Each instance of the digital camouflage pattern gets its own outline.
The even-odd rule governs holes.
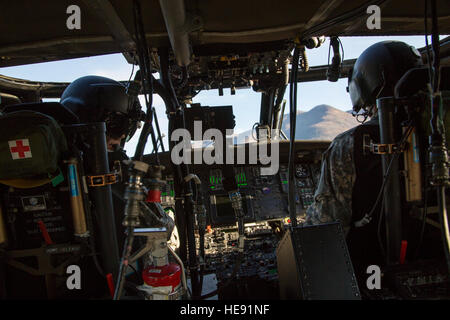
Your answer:
[[[346,233],[349,231],[352,221],[352,195],[356,177],[356,172],[354,158],[354,134],[357,127],[354,127],[337,136],[322,156],[322,161],[321,174],[314,197],[314,202],[307,210],[305,224],[317,224],[335,221],[340,221]],[[373,122],[378,122],[378,117],[375,116],[365,124],[370,124]]]
[[[314,196],[314,202],[307,210],[306,224],[317,224],[335,221],[340,221],[346,233],[351,225],[352,211],[352,191],[356,176],[353,158],[353,132],[356,130],[353,128],[337,136],[322,156],[321,176]]]

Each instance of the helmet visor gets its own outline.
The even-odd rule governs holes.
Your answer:
[[[127,136],[129,133],[132,126],[131,124],[131,120],[126,114],[120,113],[110,113],[105,120],[106,125],[107,135],[115,139],[119,139],[123,136]]]

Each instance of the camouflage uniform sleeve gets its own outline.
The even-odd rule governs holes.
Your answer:
[[[314,202],[307,210],[306,224],[317,224],[335,221],[340,221],[346,233],[350,229],[352,214],[352,191],[356,176],[353,158],[353,131],[355,130],[350,129],[335,138],[330,146],[322,156],[322,163],[321,174],[314,197]]]

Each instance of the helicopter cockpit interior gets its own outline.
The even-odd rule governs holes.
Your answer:
[[[20,0],[0,3],[0,279],[0,299],[203,300],[446,299],[450,297],[450,231],[446,205],[450,177],[447,151],[450,96],[450,30],[450,3],[446,0],[426,0],[413,7],[409,0],[231,1],[165,0],[102,0],[44,1]],[[345,59],[341,37],[426,36],[426,45],[411,50],[424,65],[407,71],[395,82],[395,96],[376,96],[379,125],[355,138],[355,171],[359,178],[346,196],[363,214],[349,232],[338,219],[308,224],[308,211],[319,198],[317,191],[327,175],[324,154],[334,147],[333,139],[295,139],[306,122],[299,120],[302,84],[328,80],[331,85],[343,78],[351,82],[357,59]],[[131,79],[113,79],[91,76],[68,82],[10,77],[7,68],[120,53],[133,70]],[[258,95],[257,121],[243,141],[236,142],[236,106],[220,102],[224,94],[235,95],[245,88]],[[309,58],[329,43],[327,65],[310,65]],[[217,106],[197,103],[196,96],[213,91],[217,94]],[[156,96],[166,108],[160,113],[154,106]],[[133,153],[123,151],[134,137]],[[369,118],[355,111],[354,118]],[[117,104],[125,108],[125,112],[114,109]],[[110,107],[114,112],[100,117]],[[367,167],[378,171],[373,177]],[[345,169],[338,176],[347,179]],[[85,105],[99,108],[82,110]]]

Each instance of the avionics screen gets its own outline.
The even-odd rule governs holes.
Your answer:
[[[229,195],[215,195],[215,200],[217,217],[219,218],[230,217],[234,217],[234,210],[232,207],[231,202],[228,196]],[[247,215],[247,206],[246,199],[244,195],[242,195],[243,204],[242,202],[242,204],[245,215]]]

